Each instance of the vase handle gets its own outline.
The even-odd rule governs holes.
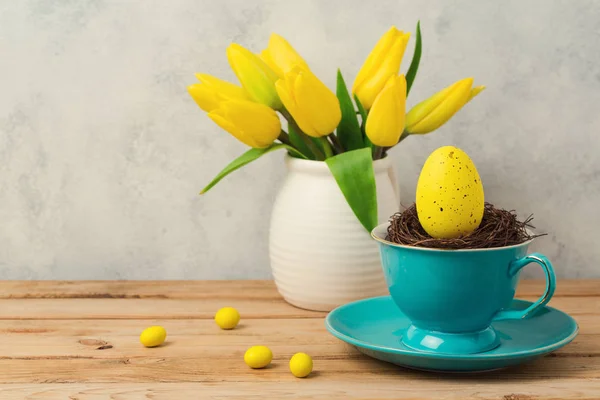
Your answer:
[[[388,175],[390,179],[392,185],[396,200],[397,205],[399,204],[400,200],[400,191],[398,181],[396,177],[395,169],[393,164],[391,164],[388,169]]]

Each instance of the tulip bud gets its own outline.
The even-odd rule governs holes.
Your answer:
[[[310,69],[304,60],[284,38],[276,34],[271,34],[267,48],[261,52],[261,59],[280,77],[284,77],[284,74],[288,72],[296,65],[298,65],[306,69]]]
[[[335,94],[309,70],[297,65],[285,74],[284,78],[277,81],[276,86],[277,91],[284,105],[303,132],[312,137],[320,137],[328,135],[336,129],[341,119],[341,111],[339,101]]]
[[[473,99],[475,97],[481,92],[485,89],[485,86],[481,85],[471,89],[471,90],[467,103]]]
[[[390,147],[396,145],[404,129],[405,125],[406,81],[404,75],[390,77],[382,90],[375,99],[368,115],[365,128],[367,136],[373,144],[383,147]]]
[[[473,78],[467,78],[457,82],[437,93],[428,99],[414,106],[406,116],[406,131],[412,134],[425,134],[437,129],[445,123],[471,99],[482,91],[485,87],[481,86],[472,89]]]
[[[218,108],[210,112],[208,116],[223,129],[227,131],[243,143],[254,148],[265,148],[272,144],[277,138],[281,131],[281,126],[279,118],[274,110],[262,104],[243,100],[229,100],[220,103]]]
[[[398,75],[400,66],[408,41],[410,37],[410,33],[405,33],[393,27],[382,36],[366,59],[357,76],[352,87],[352,91],[359,99],[365,109],[370,109],[376,97],[382,90],[390,76],[394,76]]]
[[[280,109],[282,105],[275,89],[274,85],[278,77],[259,57],[243,47],[237,44],[231,44],[227,50],[227,56],[231,67],[242,85],[248,94],[256,101],[266,105],[274,109]]]
[[[251,100],[245,90],[241,87],[207,74],[196,74],[197,79],[202,83],[190,85],[187,89],[189,93],[200,108],[205,111],[209,112],[219,107],[219,103],[228,100],[238,99],[241,100]]]

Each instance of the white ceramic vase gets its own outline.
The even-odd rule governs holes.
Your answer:
[[[270,225],[269,250],[272,273],[278,290],[288,303],[304,309],[329,311],[338,306],[354,300],[388,294],[381,265],[377,244],[358,220],[345,199],[327,165],[323,162],[298,159],[286,156],[287,175],[273,205]],[[379,224],[388,221],[399,209],[399,190],[391,160],[387,158],[373,162],[376,181]]]

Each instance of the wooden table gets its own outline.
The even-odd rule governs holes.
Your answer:
[[[323,313],[297,309],[284,302],[270,281],[243,281],[91,282],[79,281],[57,282],[1,282],[0,290],[0,399],[164,399],[171,400],[215,398],[260,399],[422,399],[489,399],[512,400],[565,399],[600,399],[600,281],[563,281],[550,304],[573,315],[581,327],[580,335],[568,346],[538,361],[500,372],[478,375],[439,375],[408,370],[368,358],[330,335],[324,327]],[[243,355],[248,346],[266,344],[274,353],[273,365],[263,370],[251,370],[243,363]],[[300,350],[313,356],[315,370],[309,378],[297,379],[288,370],[289,357]],[[227,305],[236,307],[243,317],[237,330],[221,331],[212,320],[216,310]],[[144,328],[156,324],[164,325],[168,332],[167,343],[161,347],[148,349],[139,344],[139,334]],[[532,281],[520,283],[518,297],[533,300],[542,292],[543,282]]]

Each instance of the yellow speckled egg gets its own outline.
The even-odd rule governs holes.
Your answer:
[[[263,368],[267,366],[272,360],[273,355],[270,349],[266,346],[252,346],[245,352],[244,356],[244,360],[247,365],[252,368]]]
[[[428,157],[421,171],[416,188],[416,207],[419,220],[426,233],[435,238],[446,239],[455,238],[469,234],[478,228],[483,217],[484,209],[484,192],[482,183],[476,167],[468,155],[459,148],[452,146],[445,146],[437,149]]]
[[[161,345],[165,341],[167,334],[166,330],[161,326],[152,326],[147,328],[141,333],[140,338],[140,342],[146,347],[155,347]]]

